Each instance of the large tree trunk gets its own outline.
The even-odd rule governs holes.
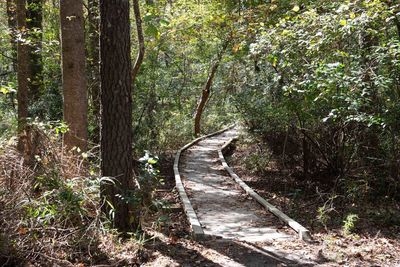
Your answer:
[[[101,196],[103,200],[103,211],[112,218],[114,227],[123,232],[138,230],[139,224],[139,207],[133,207],[132,202],[126,198],[132,198],[133,180],[132,135],[132,99],[131,92],[132,80],[130,46],[129,0],[100,0],[100,50],[101,102],[102,107],[101,122],[101,169],[103,177],[111,177],[115,179],[115,184],[105,183],[101,184]],[[110,208],[109,202],[114,208],[114,217],[110,216]]]
[[[23,152],[24,148],[22,136],[22,132],[24,131],[26,124],[26,120],[28,116],[28,101],[29,73],[29,50],[27,45],[21,40],[26,39],[21,37],[17,44],[17,66],[18,88],[17,94],[18,110],[18,131],[19,135],[18,146],[18,151]],[[17,22],[19,34],[26,38],[26,4],[25,0],[16,0],[17,12]]]
[[[69,130],[64,137],[64,143],[68,148],[79,147],[82,151],[86,150],[87,144],[87,94],[85,68],[85,46],[84,31],[83,8],[82,0],[62,0],[60,3],[61,29],[62,55],[62,81],[64,100],[64,121],[69,125]]]
[[[229,41],[225,41],[225,42],[222,49],[219,53],[217,57],[210,70],[208,78],[203,88],[201,97],[196,109],[196,111],[194,117],[194,132],[195,136],[199,135],[201,130],[201,120],[204,109],[209,98],[213,80],[215,76],[216,72],[218,68],[223,55],[229,43]]]
[[[17,63],[16,65],[17,59],[17,53],[16,32],[17,24],[16,11],[16,7],[15,0],[7,0],[6,4],[7,14],[8,26],[10,33],[11,52],[13,71],[17,70]]]
[[[30,85],[30,93],[29,91],[30,101],[34,104],[39,100],[43,83],[43,77],[42,73],[43,69],[42,58],[42,31],[43,33],[42,24],[43,17],[42,13],[43,5],[43,0],[28,0],[27,11],[27,24],[29,35],[31,41],[29,53],[30,53],[30,65],[29,63],[31,76]]]

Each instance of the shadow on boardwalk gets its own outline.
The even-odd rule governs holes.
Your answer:
[[[159,240],[155,243],[155,249],[161,254],[160,260],[157,264],[160,266],[207,266],[212,267],[217,266],[236,267],[243,266],[247,267],[276,266],[314,266],[313,263],[297,259],[286,253],[269,248],[263,248],[253,244],[244,242],[226,239],[212,239],[210,240],[202,241],[197,244],[193,242],[171,244],[163,242]],[[166,262],[167,258],[171,262]]]

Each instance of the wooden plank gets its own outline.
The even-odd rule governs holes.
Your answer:
[[[241,186],[243,190],[263,206],[281,220],[287,224],[299,234],[299,238],[307,242],[311,242],[312,238],[309,231],[304,227],[294,220],[292,219],[259,195],[252,189],[237,175],[233,171],[226,162],[226,161],[223,155],[222,150],[226,148],[234,139],[234,137],[224,144],[218,152],[220,160],[224,168],[237,183]]]

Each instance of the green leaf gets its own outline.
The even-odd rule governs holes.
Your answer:
[[[148,163],[152,165],[157,163],[157,160],[153,158],[149,158],[151,159],[148,159]]]
[[[147,13],[143,18],[144,21],[147,22],[151,21],[154,17],[154,15],[150,13]]]
[[[168,20],[164,19],[160,19],[160,24],[163,26],[168,26],[170,23]]]
[[[158,38],[159,34],[158,28],[154,25],[153,24],[149,24],[145,31],[146,35],[156,38]]]
[[[11,91],[7,88],[5,87],[0,87],[0,92],[4,94],[5,95],[9,93]]]

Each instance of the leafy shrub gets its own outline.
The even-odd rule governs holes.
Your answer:
[[[299,10],[284,9],[284,5],[279,5],[270,17],[260,25],[254,39],[246,43],[250,53],[245,69],[253,70],[241,73],[241,79],[248,81],[234,98],[243,119],[252,131],[260,136],[280,136],[279,141],[273,143],[273,152],[278,155],[285,154],[286,163],[293,168],[302,165],[305,176],[319,180],[332,187],[338,179],[360,179],[359,184],[367,178],[367,183],[379,191],[379,186],[371,182],[375,173],[379,173],[388,183],[393,179],[398,185],[399,169],[399,125],[398,121],[400,100],[397,93],[399,76],[398,59],[400,52],[400,41],[394,21],[398,5],[381,1],[332,1],[326,4],[319,1],[307,4]],[[345,183],[341,183],[340,190],[347,191]],[[368,171],[367,177],[361,174]]]
[[[34,141],[35,147],[32,158],[24,158],[15,148],[11,141],[0,153],[0,236],[7,241],[5,250],[10,251],[10,258],[24,258],[41,257],[40,262],[46,265],[46,256],[68,251],[72,256],[74,250],[82,246],[86,250],[95,250],[96,240],[100,232],[107,231],[100,219],[102,215],[100,208],[100,178],[90,177],[82,166],[83,162],[89,160],[87,155],[76,151],[68,152],[62,148],[59,134],[63,127],[58,124],[44,124],[36,122],[31,125],[27,140]],[[96,167],[96,163],[85,162]],[[40,247],[40,253],[36,252]],[[90,157],[96,158],[95,154]]]
[[[357,214],[353,214],[352,213],[348,214],[343,222],[343,231],[344,235],[350,235],[354,230],[356,226],[356,224],[359,218]]]

